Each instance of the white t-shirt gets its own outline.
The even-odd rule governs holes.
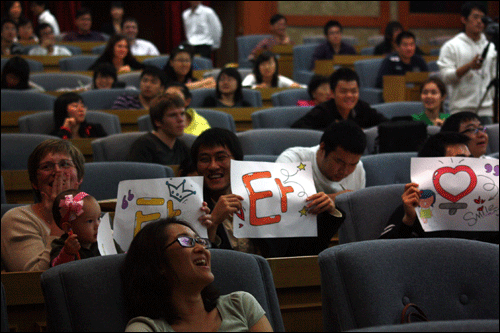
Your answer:
[[[141,56],[150,55],[155,56],[160,55],[160,53],[157,48],[154,44],[146,40],[142,39],[136,39],[134,43],[134,44],[131,45],[131,51],[132,55],[137,56]]]
[[[358,190],[366,187],[366,174],[361,159],[358,163],[353,173],[343,179],[339,182],[333,182],[326,178],[321,172],[317,163],[316,154],[319,148],[319,145],[312,147],[293,147],[286,150],[277,158],[276,163],[284,163],[306,161],[312,162],[313,170],[313,177],[316,189],[319,192],[323,192],[327,194],[337,193],[346,189],[349,190]]]
[[[52,53],[48,53],[48,51],[46,48],[39,46],[33,48],[29,51],[29,55],[44,55],[59,56],[63,56],[68,55],[66,56],[71,56],[72,54],[70,50],[63,46],[54,45]]]
[[[209,7],[200,4],[196,8],[194,12],[190,7],[183,12],[182,16],[187,39],[190,45],[211,45],[213,49],[218,49],[220,46],[222,34],[222,25],[216,13]]]
[[[253,88],[257,85],[257,81],[255,76],[254,74],[250,74],[246,76],[242,82],[242,86],[244,87],[248,87],[249,86]],[[291,86],[291,85],[295,83],[294,81],[284,76],[278,75],[278,88],[287,88]],[[308,87],[304,85],[300,85],[304,88]]]
[[[44,23],[46,23],[52,26],[53,30],[53,31],[56,36],[60,34],[60,29],[57,21],[54,15],[53,16],[47,8],[46,10],[42,12],[38,18],[38,22],[39,24]]]

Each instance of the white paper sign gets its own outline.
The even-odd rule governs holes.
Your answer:
[[[105,213],[101,218],[101,221],[98,230],[97,240],[99,252],[100,252],[101,256],[117,254],[117,251],[114,243],[113,236],[113,232],[111,228],[110,221],[109,213]]]
[[[421,192],[420,207],[416,207],[417,215],[424,231],[454,230],[465,231],[499,231],[499,159],[487,159],[456,157],[440,157],[438,158],[411,158],[411,181],[418,184]]]
[[[203,199],[203,177],[176,177],[170,178],[131,180],[123,181],[119,183],[114,222],[114,233],[115,239],[124,251],[127,251],[133,238],[147,223],[168,217],[177,217],[189,223],[202,238],[207,238],[207,231],[198,220],[203,214],[201,210]]]
[[[312,175],[312,167],[310,162],[278,163],[237,161],[231,159],[231,185],[232,193],[244,197],[242,204],[243,210],[233,215],[233,232],[235,237],[242,238],[298,237],[312,237],[317,236],[317,224],[316,215],[308,214],[306,207],[306,198],[316,193]]]

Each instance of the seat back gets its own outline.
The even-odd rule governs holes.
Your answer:
[[[370,46],[368,47],[362,48],[360,51],[360,55],[374,55],[375,47],[376,46]]]
[[[232,115],[221,111],[208,109],[196,109],[196,112],[207,120],[211,128],[218,127],[227,129],[233,132],[236,132],[236,125],[234,119]],[[152,126],[150,115],[139,116],[137,120],[139,131],[153,131],[153,124]]]
[[[390,217],[398,206],[402,204],[401,197],[404,191],[404,184],[394,184],[392,185],[374,186],[352,192],[345,193],[337,196],[335,202],[336,206],[345,212],[346,218],[339,230],[339,244],[368,240],[377,239],[386,227]]]
[[[376,104],[370,106],[375,109],[381,113],[389,119],[396,117],[408,117],[414,114],[421,114],[424,110],[423,103],[415,101],[406,101],[402,102],[395,102]]]
[[[314,51],[319,44],[320,43],[313,43],[309,44],[297,45],[293,47],[293,72],[294,74],[293,79],[295,80],[297,79],[296,74],[300,71],[307,71],[311,70],[312,58]]]
[[[126,132],[128,133],[123,133],[108,135],[107,137],[95,139],[91,143],[93,155],[93,162],[116,161],[127,161],[127,157],[131,146],[140,136],[144,135],[144,133],[138,132]]]
[[[50,134],[55,126],[54,124],[53,111],[44,111],[23,116],[18,119],[19,127],[21,133],[33,133]],[[121,126],[119,117],[114,114],[98,111],[87,111],[85,120],[90,123],[96,123],[101,124],[108,135],[112,134],[121,133]]]
[[[79,88],[92,83],[92,77],[83,74],[73,73],[52,73],[35,73],[30,76],[30,80],[36,84],[41,86],[47,91],[54,91],[61,88],[67,88],[72,89]]]
[[[61,71],[88,71],[91,66],[92,66],[99,56],[100,55],[79,55],[60,59],[59,64]]]
[[[487,133],[489,137],[488,148],[488,152],[489,154],[499,152],[499,125],[498,123],[496,124],[487,125],[485,126],[487,129]]]
[[[275,107],[256,111],[251,114],[252,124],[252,129],[275,128],[290,128],[293,123],[302,117],[310,111],[312,107],[288,106],[284,107]]]
[[[54,267],[44,272],[41,277],[41,283],[47,311],[48,331],[123,331],[129,319],[126,314],[120,270],[125,258],[125,254],[108,256],[96,257],[84,260],[72,262]],[[271,270],[266,260],[262,257],[235,251],[211,249],[211,261],[212,271],[215,277],[215,286],[222,295],[241,290],[251,293],[263,307],[272,326],[275,331],[284,331],[284,328]]]
[[[271,35],[264,34],[260,35],[250,35],[240,36],[236,37],[237,46],[238,50],[238,68],[253,68],[253,64],[248,60],[248,57],[257,44],[263,40],[271,37]]]
[[[7,203],[6,196],[5,188],[4,183],[3,176],[1,176],[1,182],[0,197],[1,201],[0,199],[1,204],[5,204]]]
[[[121,82],[125,83],[126,86],[132,86],[138,89],[140,89],[140,76],[142,72],[140,71],[134,71],[132,72],[120,74],[117,77],[118,81]]]
[[[406,184],[411,182],[411,175],[410,171],[411,167],[411,157],[417,157],[417,152],[395,152],[393,153],[386,153],[362,156],[361,160],[366,173],[366,187],[395,184]]]
[[[53,110],[54,103],[57,97],[43,93],[27,90],[17,90],[1,89],[1,111],[34,111]]]
[[[198,56],[194,56],[193,59],[193,69],[196,70],[209,70],[213,68],[213,64],[211,60],[203,57]],[[150,65],[155,66],[162,69],[164,68],[170,56],[168,55],[164,55],[162,56],[158,56],[149,58],[144,60],[143,63],[145,65]]]
[[[324,43],[326,42],[326,38],[324,34],[320,34],[322,35],[309,36],[303,37],[303,44],[316,43]],[[354,36],[344,35],[342,37],[342,42],[344,42],[350,45],[354,46],[359,44],[359,42],[358,38]]]
[[[59,45],[62,46],[66,48],[71,52],[73,56],[77,55],[81,55],[82,53],[82,48],[78,46],[74,45],[62,44]]]
[[[274,129],[256,129],[240,132],[236,134],[241,144],[244,155],[279,155],[288,148],[297,146],[308,147],[319,145],[323,132],[321,131],[305,129],[292,129],[284,128],[277,131]]]
[[[138,95],[139,91],[129,89],[121,88],[115,88],[111,89],[96,89],[87,91],[80,93],[84,103],[89,110],[104,110],[111,109],[116,99],[120,96],[125,94],[130,95]]]
[[[216,90],[211,88],[202,88],[200,89],[195,89],[191,91],[192,97],[191,101],[190,106],[196,109],[203,106],[204,99],[210,96],[216,97]],[[260,91],[244,88],[242,89],[243,95],[243,99],[249,103],[253,107],[262,107],[262,99]]]
[[[30,73],[37,72],[43,72],[44,68],[42,63],[40,61],[34,60],[27,58],[23,59],[26,60],[28,62]],[[3,70],[4,65],[11,59],[9,58],[1,58],[1,69]]]
[[[373,59],[359,60],[354,62],[354,68],[359,77],[360,81],[360,87],[369,87],[376,88],[376,83],[378,72],[384,59],[382,58],[376,58],[378,59]]]
[[[81,190],[92,195],[98,200],[115,199],[117,196],[119,182],[124,180],[143,179],[174,177],[174,171],[169,167],[158,164],[120,161],[122,162],[93,162],[85,164],[85,176],[80,187]]]
[[[60,139],[56,137],[44,134],[9,133],[1,133],[1,170],[26,170],[27,168],[28,157],[39,144],[48,139]]]
[[[219,76],[221,69],[219,68],[215,69],[213,69],[206,72],[203,75],[204,78],[211,77],[213,77],[215,80]],[[247,75],[252,74],[252,69],[248,68],[237,68],[238,71],[242,79],[243,80]]]
[[[339,245],[328,249],[319,254],[318,258],[321,272],[321,282],[324,331],[345,331],[358,328],[396,324],[400,324],[403,308],[410,302],[420,307],[431,322],[447,320],[451,321],[473,319],[499,319],[499,245],[464,239],[442,238],[415,238],[411,239],[376,240]]]
[[[307,90],[302,88],[303,89],[290,89],[277,92],[271,95],[272,103],[274,107],[283,106],[297,106],[297,101],[302,100],[310,100],[311,98]]]

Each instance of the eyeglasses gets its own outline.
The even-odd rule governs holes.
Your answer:
[[[486,133],[487,129],[488,128],[483,127],[480,127],[476,128],[470,128],[465,130],[459,133],[464,134],[468,134],[468,133],[477,135],[479,132]]]
[[[52,162],[47,162],[40,165],[39,164],[38,170],[40,170],[46,172],[52,171],[55,170],[55,166],[58,165],[60,169],[67,169],[71,168],[75,166],[73,162],[70,160],[62,160],[56,163]]]
[[[177,242],[182,246],[180,247],[189,248],[193,248],[196,244],[197,243],[201,245],[205,248],[211,248],[211,244],[209,240],[205,238],[195,238],[188,236],[178,236],[177,239],[170,243],[170,244],[166,245],[164,249],[166,249]]]
[[[214,158],[216,163],[223,163],[225,162],[233,156],[223,153],[222,153],[214,156],[213,157]],[[212,157],[212,156],[205,155],[198,158],[198,163],[201,164],[210,164],[212,160]]]

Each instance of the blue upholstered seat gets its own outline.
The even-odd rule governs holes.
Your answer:
[[[417,157],[417,152],[395,152],[393,153],[385,153],[362,156],[361,160],[366,173],[366,187],[395,184],[405,184],[411,182],[410,170],[412,157]]]
[[[28,158],[32,152],[39,144],[48,139],[59,139],[59,138],[45,134],[8,133],[1,133],[1,170],[26,170]]]
[[[283,106],[296,106],[298,100],[310,100],[311,98],[307,90],[308,89],[301,89],[289,89],[274,93],[271,97],[272,103],[274,107]]]
[[[253,64],[247,59],[250,54],[257,44],[263,40],[272,36],[270,35],[245,35],[236,37],[237,46],[238,50],[238,64],[239,68],[253,68]]]
[[[284,106],[282,107],[275,107],[256,111],[251,114],[252,124],[252,129],[275,128],[290,128],[293,123],[302,117],[312,109],[312,107],[288,106]]]
[[[55,72],[48,72],[44,73],[35,73],[29,76],[31,81],[45,89],[47,91],[53,91],[57,90],[61,88],[65,88],[74,89],[82,87],[91,83],[93,79],[88,75],[75,73]]]
[[[52,110],[56,97],[51,95],[31,90],[17,90],[1,89],[1,111],[37,111]]]
[[[200,89],[195,89],[191,91],[192,97],[190,107],[196,108],[203,107],[203,103],[205,99],[209,96],[211,96],[215,98],[216,94],[215,89],[207,88],[202,88]],[[251,89],[244,88],[242,89],[243,95],[243,99],[249,103],[253,107],[262,107],[262,99],[260,91]]]

